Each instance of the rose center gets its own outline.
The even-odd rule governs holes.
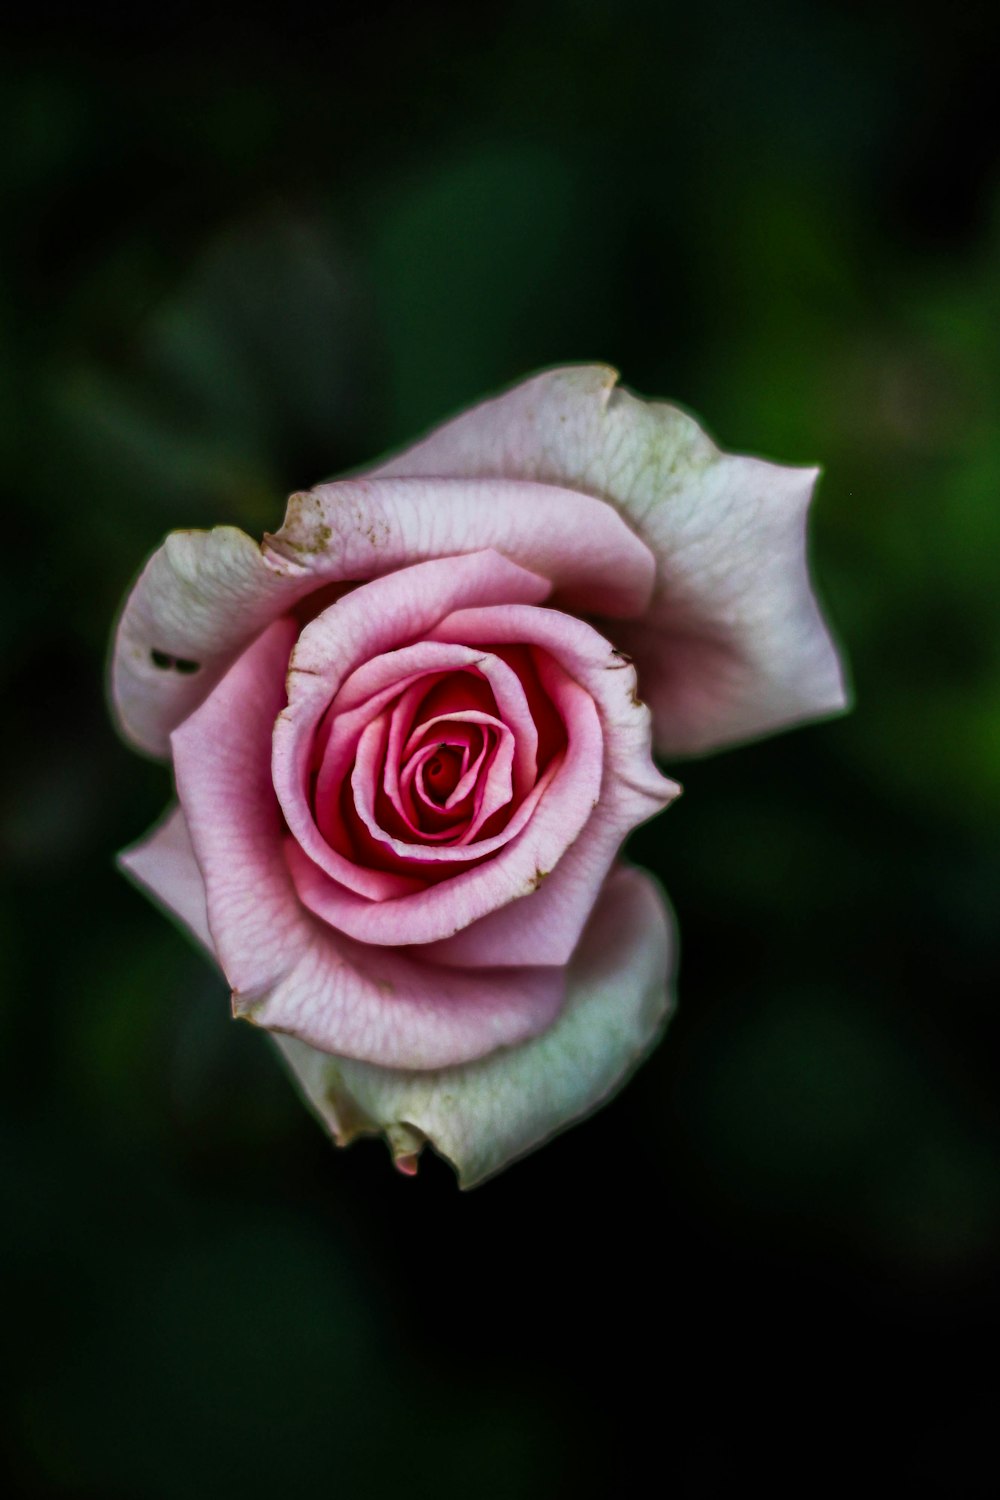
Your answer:
[[[337,852],[374,869],[411,867],[410,846],[424,880],[446,879],[464,849],[475,859],[477,846],[502,838],[509,827],[519,828],[552,775],[566,747],[566,731],[542,674],[552,675],[548,657],[526,646],[485,647],[473,665],[404,674],[396,697],[382,688],[368,718],[363,701],[339,712],[334,700],[316,741],[310,792],[314,817],[321,833]],[[422,648],[441,654],[440,642]]]
[[[438,805],[442,805],[455,789],[462,774],[463,767],[461,754],[456,747],[446,744],[440,744],[433,756],[423,765],[423,777],[424,789],[429,798]]]

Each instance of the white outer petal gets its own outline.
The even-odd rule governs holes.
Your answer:
[[[393,1070],[330,1056],[288,1037],[275,1037],[308,1103],[341,1146],[362,1134],[384,1133],[402,1170],[411,1172],[426,1140],[454,1165],[463,1188],[474,1187],[601,1105],[618,1089],[656,1041],[672,1007],[671,984],[676,948],[672,919],[657,886],[647,874],[621,866],[611,875],[569,968],[568,1000],[557,1021],[542,1036],[461,1067],[425,1072]]]
[[[616,627],[613,637],[636,657],[642,693],[655,713],[657,747],[665,754],[697,753],[750,739],[802,720],[837,712],[848,702],[842,668],[808,576],[805,541],[806,516],[818,470],[778,466],[755,458],[721,453],[690,415],[664,402],[644,402],[617,385],[617,372],[606,366],[579,366],[547,371],[451,420],[371,473],[375,476],[504,476],[572,487],[613,503],[658,559],[652,608],[642,625]]]
[[[314,578],[302,567],[284,558],[263,554],[259,545],[237,528],[225,526],[208,531],[179,531],[171,533],[148,561],[129,594],[116,630],[110,672],[111,696],[120,730],[131,743],[155,756],[169,756],[169,733],[199,706],[239,654],[271,622],[317,586]],[[152,650],[198,665],[190,674],[154,664]]]
[[[433,1071],[398,1071],[329,1055],[287,1035],[272,1034],[308,1103],[341,1146],[360,1135],[384,1132],[399,1164],[411,1171],[426,1140],[455,1166],[463,1187],[475,1186],[601,1105],[618,1090],[658,1038],[671,1011],[676,942],[672,916],[656,884],[643,873],[622,865],[611,874],[569,969],[568,1000],[557,1021],[539,1038],[463,1066]],[[185,926],[213,956],[202,879],[182,814],[175,806],[148,836],[120,856],[119,863],[133,880]]]

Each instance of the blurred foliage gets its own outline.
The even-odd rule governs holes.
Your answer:
[[[970,5],[945,26],[909,6],[563,2],[326,9],[79,8],[41,2],[16,19],[0,61],[5,210],[0,231],[0,441],[11,565],[0,608],[10,732],[4,736],[0,1155],[9,1230],[3,1457],[18,1494],[176,1498],[314,1493],[553,1497],[629,1492],[645,1463],[679,1496],[727,1494],[750,1472],[810,1494],[855,1468],[951,1494],[973,1492],[988,1450],[991,1377],[977,1362],[997,1337],[1000,804],[1000,345],[1000,203],[992,9]],[[231,1024],[219,978],[113,871],[113,853],[151,824],[169,793],[166,774],[118,745],[101,702],[107,634],[131,575],[167,529],[229,521],[257,532],[279,519],[285,492],[370,459],[486,392],[548,363],[608,359],[638,391],[683,400],[726,446],[825,466],[814,530],[814,568],[856,674],[853,716],[679,769],[687,795],[632,845],[669,888],[682,928],[681,1010],[663,1047],[613,1106],[468,1199],[433,1160],[415,1183],[395,1179],[380,1145],[334,1155],[301,1109],[262,1036]]]

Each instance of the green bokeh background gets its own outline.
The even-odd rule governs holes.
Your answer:
[[[0,58],[4,207],[0,229],[0,471],[8,496],[0,622],[5,673],[0,1136],[6,1268],[0,1459],[22,1495],[190,1500],[220,1496],[579,1497],[657,1488],[678,1497],[736,1494],[752,1476],[777,1493],[816,1494],[851,1480],[962,1495],[986,1484],[996,1392],[1000,1159],[997,901],[1000,894],[1000,199],[993,7],[941,17],[909,5],[600,3],[398,4],[213,14],[184,4],[85,8],[41,2],[18,17]],[[544,365],[587,358],[615,362],[632,388],[688,404],[726,447],[825,466],[813,531],[815,575],[853,666],[854,715],[677,769],[687,794],[632,845],[669,888],[682,928],[681,1008],[664,1044],[615,1104],[468,1197],[433,1158],[414,1183],[397,1178],[378,1142],[335,1154],[298,1102],[264,1036],[230,1022],[221,979],[113,870],[113,854],[152,823],[169,794],[168,775],[117,742],[103,707],[104,658],[112,618],[137,566],[169,528],[232,522],[256,533],[277,521],[288,491],[364,462],[487,392]]]

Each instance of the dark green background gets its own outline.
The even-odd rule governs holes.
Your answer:
[[[0,304],[0,473],[5,487],[3,627],[2,1182],[5,1251],[2,1457],[20,1494],[42,1497],[550,1497],[735,1494],[754,1479],[772,1493],[820,1494],[831,1484],[963,1495],[987,1480],[995,1406],[1000,1203],[998,1095],[1000,243],[993,9],[811,4],[386,4],[214,15],[168,1],[143,7],[24,5],[0,61],[4,194]],[[614,1105],[483,1189],[463,1197],[440,1161],[403,1181],[377,1142],[336,1155],[296,1099],[264,1036],[229,1022],[224,987],[182,937],[114,873],[112,854],[153,822],[170,791],[166,772],[127,753],[106,720],[101,679],[111,619],[137,565],[169,528],[235,522],[256,533],[279,518],[286,492],[372,457],[497,386],[549,363],[609,360],[638,391],[684,401],[727,447],[825,466],[814,526],[814,569],[854,669],[854,716],[678,769],[687,795],[633,843],[670,889],[683,933],[680,1011],[663,1046]]]

